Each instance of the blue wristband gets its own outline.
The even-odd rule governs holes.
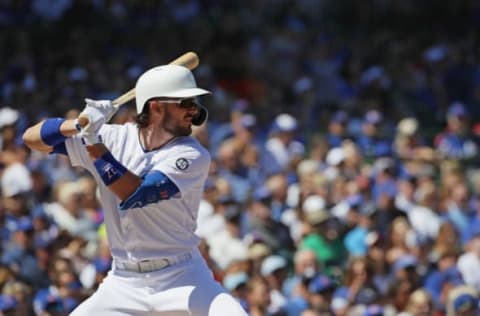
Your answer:
[[[101,178],[105,185],[110,185],[124,175],[128,170],[121,163],[117,161],[109,151],[108,151],[99,158],[94,161],[94,165]]]
[[[40,129],[40,134],[42,141],[46,144],[50,146],[55,146],[60,143],[64,142],[67,137],[60,133],[60,127],[65,120],[66,119],[60,118],[51,118],[46,120],[45,120]]]

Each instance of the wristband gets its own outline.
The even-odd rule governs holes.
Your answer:
[[[41,127],[40,131],[40,135],[42,140],[45,144],[53,147],[62,142],[64,142],[67,137],[63,135],[60,131],[60,127],[66,119],[60,118],[51,118],[46,120],[45,120]]]
[[[100,157],[94,161],[94,165],[104,184],[108,186],[117,180],[125,174],[128,170],[121,163],[117,161],[109,151],[108,151]]]

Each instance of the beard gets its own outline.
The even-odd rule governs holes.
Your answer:
[[[164,129],[168,132],[173,136],[175,137],[184,136],[189,136],[192,132],[192,130],[191,125],[183,126],[182,127],[181,123],[177,123],[176,119],[172,116],[168,110],[166,110],[164,118],[162,124]]]

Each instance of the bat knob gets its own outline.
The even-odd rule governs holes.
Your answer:
[[[89,121],[89,118],[88,117],[84,115],[80,115],[77,120],[79,126],[82,128],[88,125]]]

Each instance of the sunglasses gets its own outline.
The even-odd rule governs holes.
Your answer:
[[[192,97],[188,99],[175,100],[167,99],[158,99],[159,102],[166,103],[177,104],[178,107],[184,109],[189,109],[193,107],[197,107],[198,108],[199,106]]]

